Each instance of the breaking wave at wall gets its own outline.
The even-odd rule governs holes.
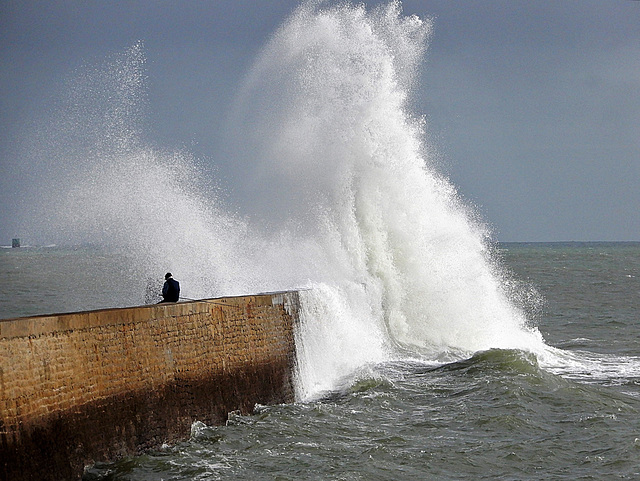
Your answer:
[[[410,356],[434,361],[454,359],[488,348],[539,349],[543,342],[537,330],[530,328],[523,309],[514,299],[511,284],[492,260],[488,232],[459,198],[452,184],[434,169],[432,147],[425,142],[425,121],[411,112],[410,100],[432,29],[431,21],[403,15],[399,2],[368,11],[364,6],[303,4],[276,32],[260,54],[241,87],[229,123],[228,148],[244,178],[230,182],[245,201],[240,215],[220,201],[219,187],[205,180],[197,160],[183,151],[169,152],[150,147],[144,140],[144,50],[141,44],[76,78],[62,112],[39,139],[34,161],[47,165],[47,174],[39,180],[39,200],[26,217],[28,229],[47,234],[54,242],[111,244],[123,249],[137,278],[156,277],[167,269],[177,274],[190,298],[302,288],[302,321],[298,334],[299,361],[298,394],[303,400],[336,387],[342,378],[369,364]]]
[[[271,201],[258,213],[277,225],[294,227],[317,243],[329,272],[317,271],[313,279],[314,290],[305,293],[306,323],[301,334],[307,392],[332,382],[339,375],[366,363],[395,356],[399,347],[434,359],[496,347],[528,348],[541,342],[539,334],[528,328],[525,314],[510,298],[510,286],[490,258],[487,232],[459,199],[452,185],[434,170],[430,146],[425,144],[424,121],[410,113],[409,101],[432,27],[430,21],[403,15],[398,2],[370,12],[362,6],[341,6],[324,9],[303,6],[272,38],[246,79],[237,112],[245,158],[250,159],[257,172],[249,188]]]

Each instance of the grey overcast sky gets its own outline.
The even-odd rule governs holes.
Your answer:
[[[409,0],[402,2],[405,13],[434,18],[435,26],[413,106],[415,113],[427,116],[429,134],[440,154],[439,166],[466,200],[477,207],[500,241],[640,240],[640,2],[629,0]],[[267,39],[299,4],[293,0],[137,1],[38,1],[2,0],[0,8],[0,245],[18,234],[16,200],[24,191],[18,171],[29,171],[28,159],[17,158],[30,131],[24,127],[46,111],[66,78],[83,65],[99,63],[143,40],[147,64],[149,106],[147,122],[157,145],[190,149],[197,157],[215,160],[225,116],[238,84]]]

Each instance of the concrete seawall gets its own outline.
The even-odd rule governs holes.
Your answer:
[[[294,401],[293,374],[295,362],[294,326],[298,318],[298,292],[286,292],[181,303],[94,311],[0,321],[0,480],[50,480],[79,479],[86,465],[142,452],[147,449],[188,438],[193,421],[201,421],[207,424],[222,424],[232,410],[250,414],[256,403],[269,404]]]

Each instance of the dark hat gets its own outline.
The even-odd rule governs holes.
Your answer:
[[[172,275],[170,272],[169,272],[168,271],[165,275],[165,280],[173,276]]]

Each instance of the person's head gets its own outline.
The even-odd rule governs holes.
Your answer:
[[[166,280],[172,277],[172,274],[169,272],[168,271],[165,275],[165,280]]]

